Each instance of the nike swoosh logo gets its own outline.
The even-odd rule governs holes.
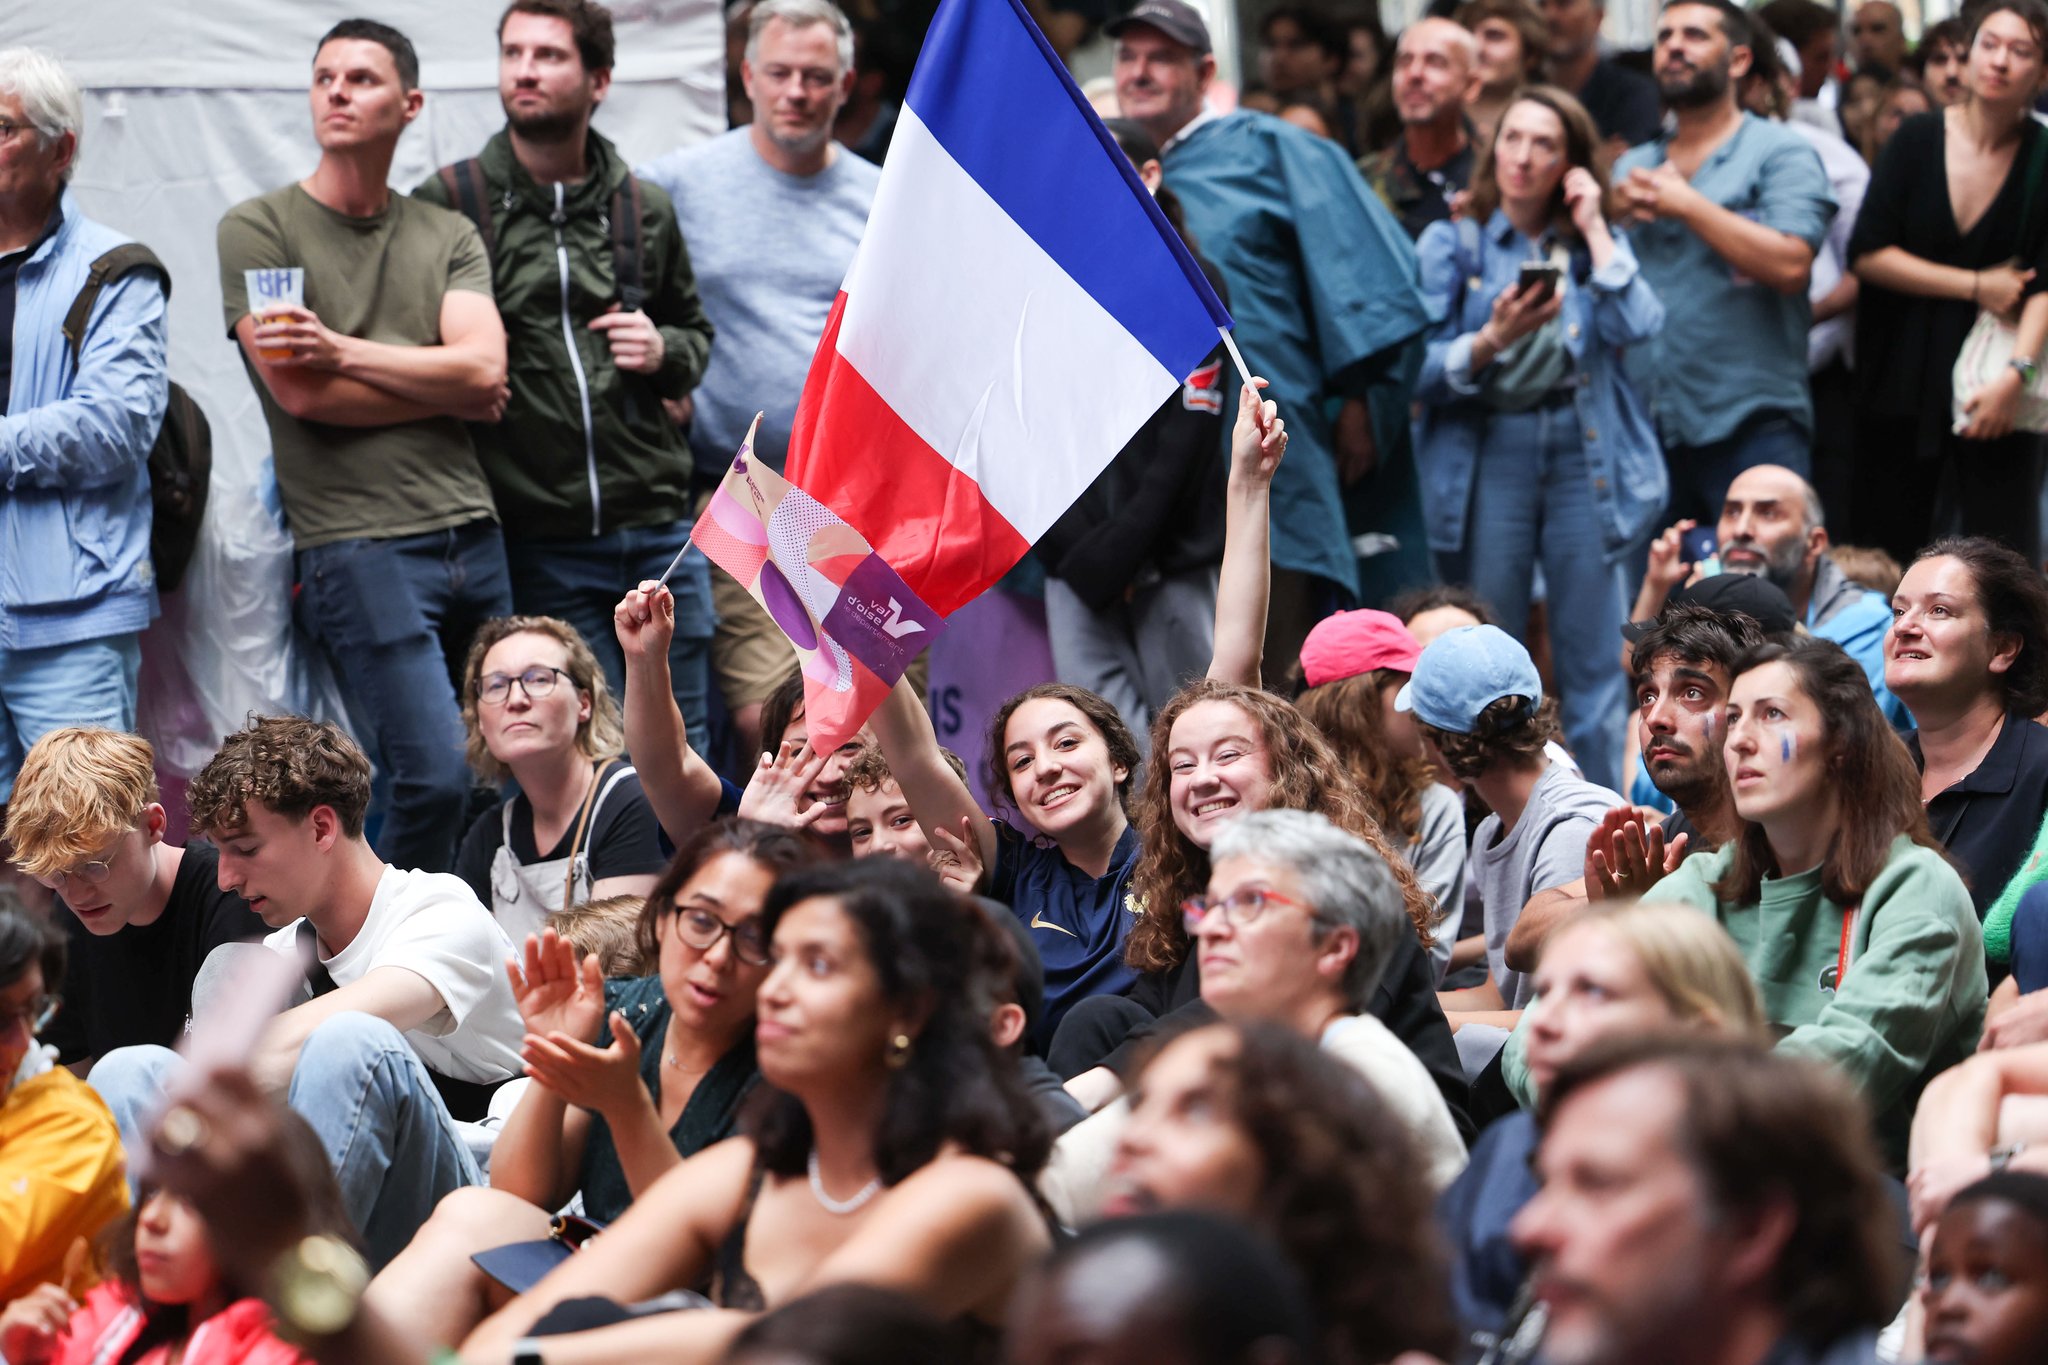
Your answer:
[[[1036,914],[1028,927],[1034,929],[1044,928],[1054,930],[1072,937],[1078,938],[1078,934],[1057,924],[1044,920],[1041,912]]]

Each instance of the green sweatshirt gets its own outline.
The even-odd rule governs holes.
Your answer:
[[[1903,1169],[1913,1110],[1928,1079],[1973,1054],[1983,1026],[1988,988],[1981,934],[1968,889],[1940,853],[1900,836],[1848,926],[1847,968],[1838,987],[1830,991],[1842,954],[1845,912],[1823,894],[1819,869],[1761,882],[1759,903],[1741,906],[1717,900],[1711,888],[1733,861],[1734,845],[1691,857],[1644,895],[1644,901],[1682,904],[1712,913],[1736,942],[1759,989],[1767,1019],[1781,1033],[1780,1050],[1832,1064],[1857,1085],[1877,1116],[1877,1130],[1893,1166]],[[1511,1090],[1527,1104],[1531,1095],[1519,1032],[1503,1062]]]

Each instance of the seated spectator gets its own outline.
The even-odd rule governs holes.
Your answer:
[[[1902,725],[1907,719],[1904,707],[1886,688],[1885,638],[1891,619],[1887,598],[1853,582],[1831,558],[1824,511],[1812,486],[1796,472],[1778,465],[1759,465],[1741,472],[1729,485],[1716,528],[1715,559],[1721,573],[1755,575],[1781,588],[1791,603],[1794,620],[1814,636],[1839,643],[1861,666],[1887,718]],[[1684,556],[1681,539],[1695,524],[1680,520],[1650,546],[1649,563],[1631,618],[1643,622],[1656,616],[1670,595],[1698,571]]]
[[[2048,1179],[2038,1174],[2009,1173],[1990,1176],[1961,1191],[1935,1227],[1920,1294],[1925,1326],[1925,1359],[1936,1362],[1968,1361],[1973,1365],[2027,1365],[2048,1356]]]
[[[112,1276],[76,1304],[63,1286],[45,1283],[0,1312],[0,1352],[11,1365],[205,1365],[296,1365],[304,1359],[296,1348],[273,1334],[270,1310],[252,1288],[226,1273],[214,1256],[205,1219],[180,1198],[144,1184],[137,1206],[102,1239]],[[308,1228],[313,1234],[351,1240],[355,1235],[319,1138],[302,1119],[284,1118],[282,1155],[289,1161],[298,1186],[309,1195]]]
[[[69,941],[64,1008],[43,1036],[65,1064],[82,1065],[123,1045],[174,1045],[184,1031],[200,966],[217,946],[262,937],[266,927],[240,897],[219,888],[217,850],[202,841],[182,848],[165,842],[167,816],[159,797],[151,744],[136,735],[96,727],[67,727],[46,733],[30,750],[6,810],[6,836],[15,865],[55,891],[71,913],[60,916]]]
[[[1117,1219],[1085,1230],[1055,1250],[1021,1287],[1011,1312],[1010,1349],[1015,1365],[1063,1365],[1083,1359],[1095,1365],[1304,1365],[1318,1358],[1318,1327],[1298,1272],[1273,1245],[1232,1221],[1210,1214],[1185,1211]]]
[[[1889,603],[1905,572],[1897,561],[1883,550],[1871,547],[1836,545],[1829,551],[1829,555],[1846,578],[1876,594]]]
[[[1389,613],[1396,616],[1424,648],[1449,629],[1483,624],[1499,624],[1491,609],[1479,595],[1467,586],[1456,584],[1435,584],[1398,595],[1387,604]]]
[[[1535,1300],[1548,1310],[1543,1356],[1552,1362],[1667,1360],[1679,1340],[1701,1360],[1870,1361],[1876,1330],[1894,1317],[1904,1282],[1895,1226],[1864,1108],[1838,1076],[1727,1040],[1615,1040],[1563,1067],[1545,1098],[1536,1194],[1513,1221],[1514,1242],[1534,1266]]]
[[[2016,552],[1986,538],[1943,539],[1925,548],[1910,566],[1892,599],[1892,627],[1885,641],[1886,683],[1910,710],[1915,727],[1906,740],[1920,771],[1919,791],[1931,830],[1965,874],[1980,919],[1996,901],[2016,905],[2022,887],[2007,888],[2017,877],[2030,884],[2041,875],[2025,866],[2048,809],[2048,732],[2033,719],[2048,710],[2048,587],[2039,571]],[[2004,921],[1985,932],[1993,960],[2008,958]]]
[[[7,298],[0,442],[6,453],[6,497],[0,501],[0,535],[7,547],[0,601],[0,805],[5,805],[26,750],[53,728],[84,723],[129,730],[135,725],[141,632],[158,616],[158,568],[151,559],[152,501],[148,460],[166,414],[167,279],[158,268],[137,268],[106,281],[79,335],[69,335],[68,315],[94,263],[131,240],[88,216],[70,186],[85,125],[81,88],[51,55],[35,49],[8,45],[0,54],[0,119],[11,129],[7,171],[0,183],[0,288]]]
[[[763,1315],[741,1332],[722,1365],[954,1365],[966,1348],[955,1329],[939,1321],[930,1311],[902,1295],[865,1285],[848,1283],[830,1286],[794,1300]]]
[[[580,1193],[582,1215],[607,1225],[681,1161],[733,1135],[741,1103],[756,1081],[753,1036],[756,991],[769,970],[760,910],[777,875],[818,861],[818,852],[802,835],[759,824],[721,820],[685,844],[647,899],[636,933],[644,953],[659,965],[651,977],[605,980],[594,956],[572,962],[568,944],[549,933],[526,941],[523,968],[515,972],[515,993],[525,1030],[525,1070],[533,1079],[492,1149],[489,1188],[458,1189],[441,1200],[420,1232],[372,1283],[369,1296],[393,1317],[436,1341],[457,1341],[540,1276],[509,1285],[471,1260],[476,1253],[550,1238],[551,1215]],[[573,1247],[556,1240],[561,1258]]]
[[[1201,1028],[1168,1044],[1141,1072],[1131,1113],[1116,1146],[1103,1213],[1108,1218],[1176,1209],[1203,1209],[1239,1218],[1271,1238],[1302,1276],[1323,1325],[1324,1360],[1386,1361],[1409,1349],[1447,1355],[1452,1332],[1443,1289],[1443,1253],[1427,1215],[1431,1180],[1417,1177],[1429,1164],[1407,1130],[1388,1110],[1382,1090],[1288,1030],[1258,1025]]]
[[[862,748],[847,766],[845,804],[849,840],[854,858],[881,854],[927,865],[947,884],[966,895],[978,890],[983,874],[976,844],[970,839],[971,829],[964,821],[960,831],[938,830],[939,843],[936,848],[916,819],[880,748],[871,744]],[[965,763],[950,750],[941,749],[941,757],[963,783],[967,780]]]
[[[1319,814],[1272,809],[1242,816],[1217,834],[1207,892],[1182,903],[1202,969],[1202,1001],[1226,1022],[1272,1022],[1318,1045],[1372,1081],[1384,1107],[1412,1138],[1423,1178],[1433,1190],[1446,1185],[1465,1161],[1464,1143],[1437,1082],[1419,1058],[1366,1008],[1397,947],[1414,932],[1386,857]],[[1100,1207],[1102,1182],[1132,1106],[1119,1101],[1061,1137],[1041,1187],[1063,1221],[1076,1224]]]
[[[597,1293],[627,1304],[709,1279],[715,1311],[663,1314],[563,1336],[563,1359],[639,1361],[658,1343],[662,1359],[714,1361],[756,1315],[809,1291],[850,1280],[902,1291],[946,1320],[964,1319],[982,1341],[993,1337],[1017,1279],[1051,1240],[1029,1188],[1047,1152],[1045,1129],[1014,1071],[998,1054],[963,982],[971,970],[972,928],[957,899],[928,872],[882,858],[806,869],[780,878],[761,913],[775,962],[759,992],[758,1057],[763,1076],[773,1088],[755,1111],[748,1136],[709,1148],[663,1177],[600,1237],[471,1334],[464,1355],[497,1360],[564,1301]]]
[[[1623,805],[1608,811],[1588,841],[1583,879],[1540,892],[1525,905],[1508,938],[1503,958],[1514,971],[1532,971],[1549,935],[1590,903],[1637,895],[1692,854],[1717,849],[1740,830],[1722,752],[1723,715],[1736,662],[1764,639],[1755,622],[1744,613],[1723,613],[1687,601],[1673,601],[1648,628],[1635,627],[1632,669],[1637,707],[1638,743],[1647,777],[1677,808],[1659,824],[1647,825],[1634,807]]]
[[[624,739],[621,718],[600,665],[579,632],[565,621],[539,616],[510,616],[488,621],[478,632],[465,662],[462,695],[467,757],[482,781],[493,786],[515,783],[516,793],[475,820],[459,847],[455,868],[515,943],[541,930],[548,914],[580,901],[616,895],[646,895],[661,872],[660,830],[633,767],[620,756]]]
[[[648,976],[657,965],[644,957],[637,942],[637,928],[646,897],[627,894],[586,901],[549,914],[545,927],[571,946],[579,960],[586,955],[595,956],[605,978]]]
[[[1363,796],[1368,814],[1413,869],[1418,884],[1435,905],[1430,954],[1440,980],[1459,934],[1464,907],[1467,853],[1463,806],[1456,789],[1438,782],[1411,714],[1394,710],[1393,697],[1408,680],[1423,647],[1396,617],[1376,610],[1335,613],[1310,630],[1300,658],[1303,689],[1296,698],[1297,709],[1328,741]]]
[[[1855,662],[1830,642],[1810,640],[1787,646],[1768,644],[1745,655],[1732,682],[1724,751],[1742,829],[1718,850],[1689,859],[1645,894],[1649,900],[1689,905],[1714,915],[1735,939],[1759,985],[1767,1018],[1782,1032],[1780,1051],[1833,1064],[1859,1090],[1876,1116],[1881,1140],[1895,1164],[1904,1160],[1909,1116],[1927,1080],[1972,1053],[1982,1028],[1986,993],[1981,932],[1966,887],[1929,830],[1910,756],[1883,720]]]
[[[1426,744],[1493,812],[1475,832],[1470,873],[1481,895],[1490,976],[1481,986],[1445,995],[1446,1011],[1478,1016],[1463,1022],[1512,1027],[1512,1018],[1500,1012],[1520,1010],[1532,992],[1524,974],[1507,967],[1504,948],[1517,918],[1534,893],[1570,882],[1583,872],[1587,842],[1606,812],[1622,802],[1618,795],[1553,762],[1544,748],[1558,734],[1557,705],[1546,697],[1528,651],[1495,626],[1479,626],[1448,632],[1422,652],[1410,682],[1396,695],[1395,709],[1416,715]],[[1465,1053],[1468,1073],[1480,1070],[1503,1038],[1495,1034],[1491,1047]]]
[[[1564,1065],[1601,1040],[1659,1030],[1698,1032],[1764,1041],[1767,1037],[1761,1004],[1745,963],[1726,933],[1704,918],[1633,900],[1597,904],[1551,934],[1533,976],[1536,993],[1524,1029],[1529,1068],[1540,1095]],[[1476,1340],[1480,1334],[1500,1334],[1523,1287],[1528,1266],[1510,1242],[1509,1223],[1537,1190],[1530,1163],[1539,1139],[1534,1117],[1519,1109],[1487,1128],[1473,1148],[1471,1162],[1439,1200],[1439,1219],[1452,1244],[1451,1283],[1453,1303],[1462,1329]]]
[[[443,1194],[481,1181],[479,1167],[455,1121],[483,1118],[493,1089],[520,1069],[520,1018],[503,966],[512,944],[467,886],[453,875],[404,870],[384,864],[363,837],[371,768],[361,749],[332,724],[290,716],[257,718],[228,738],[188,788],[193,830],[217,842],[220,886],[240,894],[273,930],[264,946],[304,964],[314,997],[274,1019],[250,1059],[256,1076],[310,1123],[329,1149],[348,1210],[376,1264],[402,1250]],[[114,1050],[98,1062],[90,1078],[128,1133],[139,1140],[142,1116],[153,1108],[177,1059],[168,1049],[146,1045]]]
[[[38,1284],[63,1282],[74,1242],[90,1239],[129,1206],[120,1135],[107,1107],[89,1087],[55,1063],[36,1040],[57,1009],[64,981],[65,945],[61,937],[17,911],[0,908],[0,1191],[0,1304],[22,1297]]]

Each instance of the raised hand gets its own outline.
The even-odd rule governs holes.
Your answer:
[[[522,961],[507,959],[507,973],[515,1000],[527,1032],[537,1034],[559,1033],[591,1043],[597,1038],[604,1016],[604,991],[601,965],[596,954],[587,954],[579,966],[573,946],[550,928],[527,937]]]
[[[816,823],[826,811],[822,804],[810,802],[807,795],[831,756],[813,751],[807,739],[786,740],[776,754],[763,753],[742,795],[737,812],[738,817],[802,830]]]
[[[1284,454],[1288,440],[1284,420],[1278,417],[1276,403],[1260,398],[1260,391],[1268,386],[1269,381],[1255,377],[1251,385],[1241,389],[1239,409],[1232,433],[1230,479],[1238,484],[1269,484]]]
[[[957,830],[940,825],[931,831],[929,861],[934,871],[948,887],[964,895],[974,894],[980,886],[984,870],[984,864],[971,818],[962,817]]]
[[[40,1365],[52,1359],[78,1305],[61,1286],[46,1283],[37,1286],[9,1304],[0,1315],[0,1353],[10,1365]]]
[[[627,659],[666,658],[673,637],[675,606],[673,597],[668,588],[649,578],[627,593],[614,610],[615,633]]]
[[[604,1048],[563,1033],[551,1033],[544,1036],[530,1033],[523,1039],[521,1053],[527,1075],[572,1105],[607,1116],[624,1115],[630,1107],[649,1102],[648,1091],[639,1074],[642,1052],[640,1041],[622,1012],[611,1014],[612,1043]]]

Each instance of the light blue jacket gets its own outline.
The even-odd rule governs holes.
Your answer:
[[[1472,336],[1489,320],[1495,297],[1517,282],[1522,263],[1537,258],[1536,246],[1517,232],[1504,213],[1497,210],[1486,224],[1447,221],[1430,224],[1417,243],[1423,291],[1441,320],[1430,330],[1417,391],[1416,449],[1430,546],[1446,554],[1464,549],[1475,470],[1495,412],[1479,398],[1481,376],[1470,374]],[[1623,349],[1657,334],[1663,324],[1663,307],[1641,276],[1625,237],[1616,234],[1616,256],[1597,272],[1583,247],[1574,250],[1564,280],[1561,318],[1577,384],[1576,407],[1607,553],[1615,556],[1652,526],[1668,499],[1668,476],[1653,426],[1619,363]]]
[[[151,271],[133,272],[102,291],[91,315],[76,370],[60,330],[95,258],[128,238],[83,216],[68,189],[61,202],[62,223],[18,270],[8,406],[0,424],[0,647],[40,648],[142,630],[158,612],[155,578],[149,555],[152,511],[146,460],[163,420],[167,399],[165,287]]]

